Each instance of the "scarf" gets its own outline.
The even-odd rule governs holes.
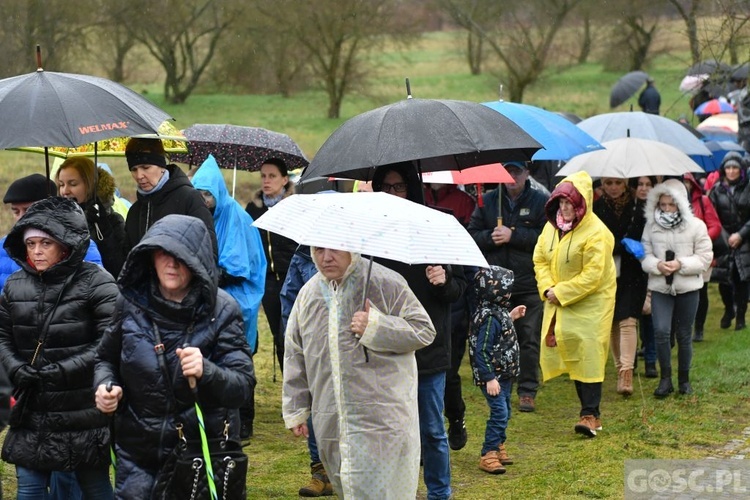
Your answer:
[[[147,196],[153,194],[157,192],[166,184],[170,177],[169,170],[165,169],[164,173],[155,187],[149,191],[144,191],[139,187],[137,188],[137,192],[142,195]]]
[[[273,207],[275,205],[282,200],[286,192],[286,188],[282,188],[282,189],[278,196],[270,197],[262,193],[262,197],[264,205],[269,208]]]
[[[671,229],[679,225],[682,221],[682,217],[679,211],[675,212],[663,212],[658,206],[655,210],[655,222],[660,226],[665,229]]]
[[[612,209],[618,218],[621,216],[627,206],[631,203],[632,199],[629,189],[627,189],[622,195],[617,198],[611,198],[605,193],[603,197],[608,206]]]
[[[567,222],[563,219],[562,213],[559,208],[556,215],[556,224],[557,228],[561,230],[563,234],[569,232],[572,228],[575,220]]]

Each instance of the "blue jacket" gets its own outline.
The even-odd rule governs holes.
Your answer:
[[[20,267],[8,254],[4,247],[6,236],[0,240],[0,289],[3,287],[5,282],[9,276],[20,269]],[[100,253],[94,241],[91,240],[83,260],[85,261],[95,263],[102,267],[102,261]]]
[[[265,287],[265,278],[267,265],[259,230],[252,225],[253,219],[229,193],[218,165],[213,156],[209,155],[191,180],[195,189],[209,191],[216,200],[216,206],[213,212],[214,225],[219,249],[219,266],[224,275],[228,275],[220,284],[240,305],[245,325],[246,338],[254,353],[257,349],[257,318]]]
[[[300,245],[292,257],[280,294],[282,331],[285,331],[287,322],[292,308],[299,292],[303,285],[318,272],[310,254],[310,247],[305,245]]]

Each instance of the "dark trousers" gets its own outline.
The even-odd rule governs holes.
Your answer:
[[[748,300],[748,283],[741,281],[736,266],[732,266],[730,278],[732,283],[731,285],[720,283],[719,290],[725,310],[740,320],[744,320],[747,308]]]
[[[600,415],[599,405],[600,406],[602,391],[602,382],[590,383],[586,383],[575,380],[576,391],[581,404],[580,416],[591,415],[598,418]]]
[[[692,357],[692,328],[698,303],[698,290],[673,296],[652,291],[652,314],[659,364],[663,375],[671,370],[671,353],[670,332],[674,329],[678,350],[678,371],[689,371]]]
[[[707,315],[709,305],[708,298],[708,284],[707,281],[699,291],[699,300],[695,318],[695,331],[703,331]]]
[[[274,346],[280,369],[283,371],[284,345],[284,333],[281,327],[281,310],[280,293],[285,277],[280,275],[278,280],[275,274],[267,274],[266,278],[264,294],[262,300],[263,307],[274,341]]]
[[[461,420],[464,418],[466,407],[462,395],[461,379],[459,371],[466,348],[469,326],[469,313],[464,304],[458,302],[452,304],[451,325],[451,365],[446,374],[444,404],[445,408],[444,413],[449,422]],[[464,301],[463,297],[458,301]]]
[[[539,384],[539,361],[543,304],[536,293],[514,294],[511,298],[510,310],[519,305],[523,305],[527,307],[525,316],[514,321],[514,326],[516,330],[520,352],[520,373],[517,379],[518,385],[516,393],[520,396],[530,396],[535,397]]]

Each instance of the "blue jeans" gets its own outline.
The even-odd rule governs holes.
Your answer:
[[[424,481],[427,488],[427,500],[433,500],[449,499],[452,493],[450,484],[451,478],[449,449],[443,416],[446,373],[443,372],[429,375],[419,376],[418,389],[418,398],[419,420]]]
[[[663,378],[671,368],[671,347],[670,338],[671,330],[674,324],[675,335],[678,347],[678,371],[688,371],[691,365],[692,357],[692,329],[699,301],[699,291],[695,290],[673,296],[652,291],[652,313],[658,359]]]
[[[486,386],[480,386],[490,410],[489,417],[486,424],[485,437],[481,453],[482,456],[491,451],[497,451],[500,444],[503,444],[506,440],[506,433],[507,427],[511,414],[511,405],[512,379],[500,380],[500,393],[496,396],[492,396],[487,393]]]
[[[52,472],[50,479],[50,500],[83,500],[83,494],[79,486],[75,473],[71,472]]]
[[[319,456],[317,444],[314,433],[312,416],[307,419],[308,434],[307,443],[311,461],[311,465],[322,462]]]
[[[110,500],[114,498],[113,491],[109,476],[109,468],[90,469],[83,467],[75,472],[76,477],[85,499]],[[51,473],[29,469],[16,465],[16,473],[18,485],[17,490],[17,500],[49,500],[48,488]]]

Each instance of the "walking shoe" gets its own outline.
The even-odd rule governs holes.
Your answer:
[[[732,311],[726,311],[726,309],[720,321],[720,328],[723,329],[728,329],[731,325],[731,323],[734,318],[734,312]]]
[[[645,377],[648,378],[657,378],[658,376],[658,372],[656,368],[656,363],[652,362],[653,363],[646,362],[645,373]]]
[[[617,381],[616,392],[619,394],[623,394],[623,371],[618,371],[618,377]]]
[[[591,438],[595,437],[597,434],[597,427],[601,427],[596,418],[592,415],[585,415],[580,418],[579,422],[575,426],[575,432]]]
[[[503,466],[508,465],[513,465],[513,459],[509,457],[509,456],[505,448],[504,443],[501,443],[498,448],[498,458],[500,462]]]
[[[694,333],[693,339],[693,342],[701,342],[703,341],[704,333],[702,329],[696,329]]]
[[[633,370],[623,370],[619,372],[622,378],[622,390],[621,395],[628,396],[632,395],[633,391]]]
[[[738,331],[746,329],[746,324],[744,320],[737,319],[735,326],[735,331]]]
[[[678,390],[679,394],[684,395],[688,395],[693,393],[693,390],[691,385],[690,382],[683,382],[678,384]]]
[[[481,457],[480,461],[479,468],[484,471],[491,474],[502,474],[506,472],[506,470],[503,466],[498,458],[498,451],[489,451]]]
[[[448,442],[451,449],[455,451],[461,450],[467,444],[467,432],[465,424],[465,421],[463,418],[455,420],[449,422],[448,437]]]
[[[519,410],[522,412],[535,412],[535,401],[534,396],[525,395],[519,397]]]
[[[603,429],[602,424],[600,418],[596,417],[595,420],[595,428],[597,431],[601,431]]]
[[[311,465],[311,479],[309,484],[299,489],[298,496],[305,497],[311,497],[332,496],[333,494],[332,484],[330,482],[322,463],[318,462]]]
[[[674,390],[671,378],[661,378],[659,385],[654,392],[654,396],[659,399],[666,398],[670,394],[674,392]]]

